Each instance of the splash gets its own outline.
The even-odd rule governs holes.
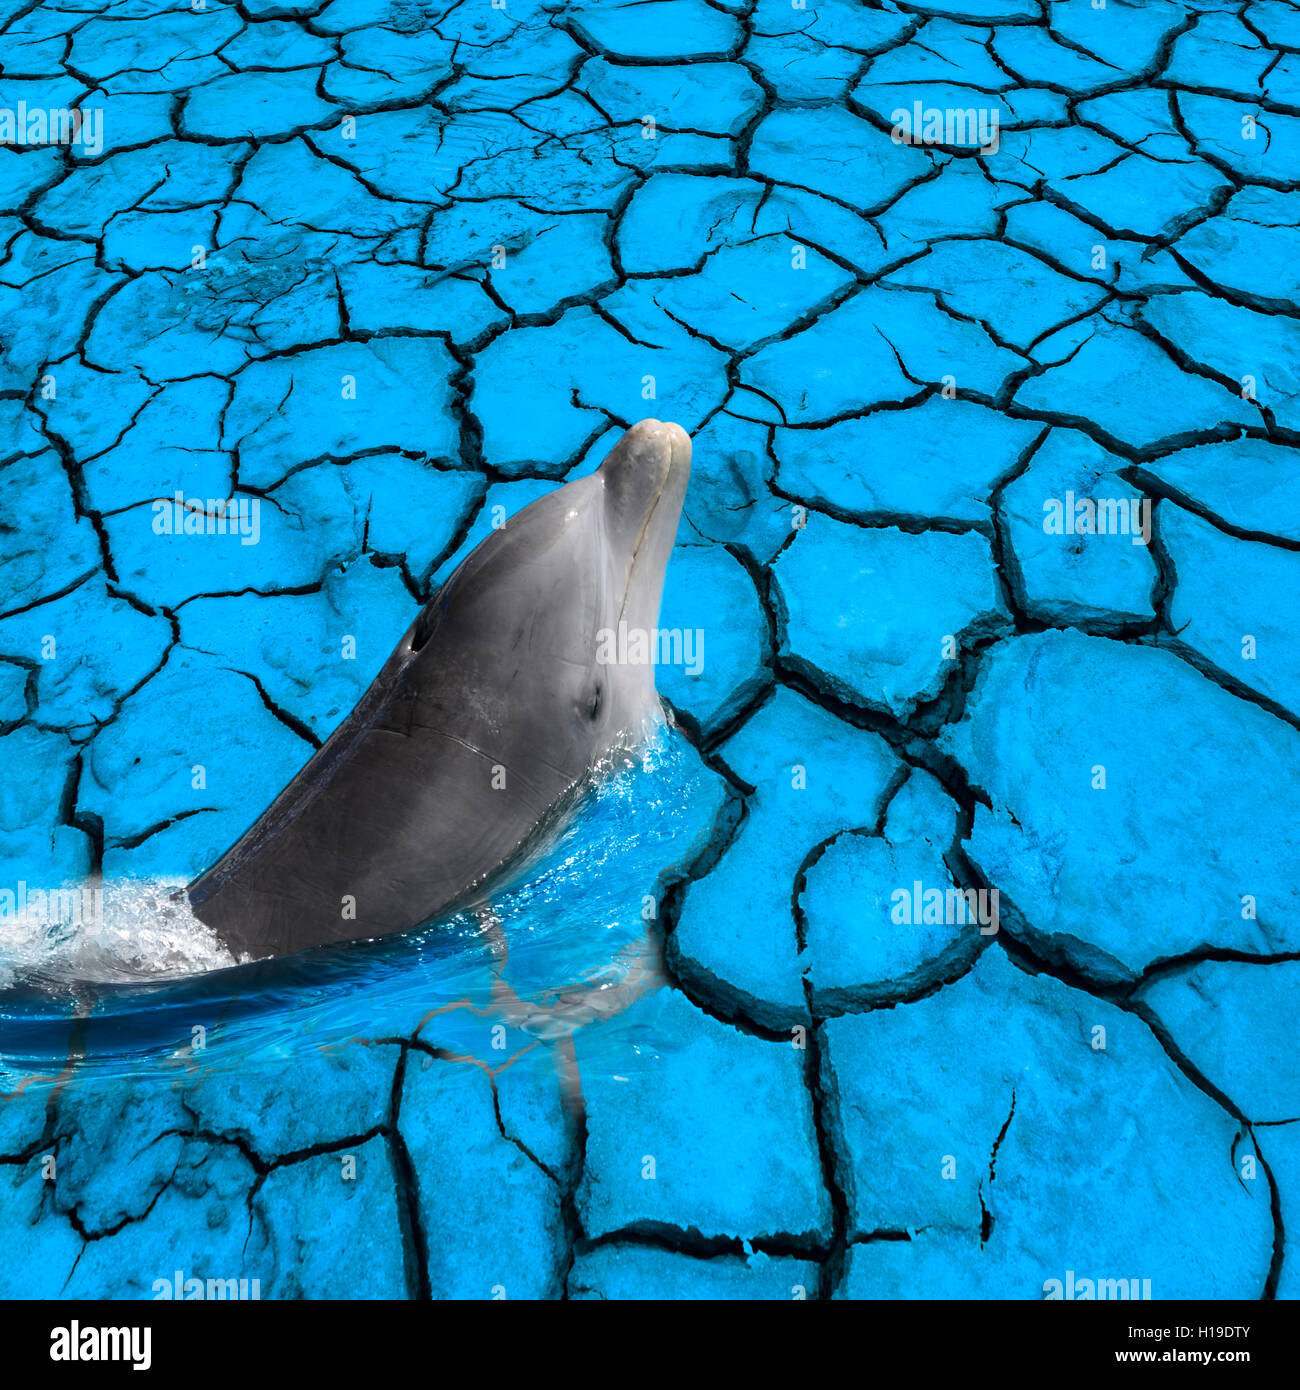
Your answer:
[[[724,798],[721,783],[679,733],[669,728],[611,754],[529,854],[487,893],[462,909],[412,933],[240,965],[190,911],[177,880],[124,880],[105,885],[103,915],[76,927],[34,920],[20,933],[0,931],[0,1022],[10,1040],[6,1061],[18,1069],[46,1069],[75,1053],[79,1066],[132,1071],[168,1058],[173,1065],[192,1066],[191,1035],[197,1027],[231,1065],[356,1038],[421,1037],[452,1053],[478,1054],[496,1026],[531,1039],[552,1038],[618,1012],[661,980],[662,937],[657,915],[666,885],[681,877],[707,841]]]
[[[237,963],[211,930],[193,915],[181,879],[106,880],[101,887],[70,885],[25,896],[12,914],[0,917],[0,989],[22,984],[61,991],[83,984],[123,984],[173,979],[231,966]]]

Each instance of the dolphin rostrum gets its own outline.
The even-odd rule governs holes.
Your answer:
[[[568,483],[525,507],[471,553],[425,606],[353,711],[246,833],[186,890],[193,910],[241,960],[277,956],[323,944],[408,931],[471,899],[526,847],[541,822],[615,745],[662,717],[651,664],[608,664],[606,633],[654,629],[690,469],[690,440],[680,427],[650,419],[627,431],[596,472]]]

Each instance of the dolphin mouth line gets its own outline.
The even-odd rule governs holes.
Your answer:
[[[655,490],[653,501],[648,509],[629,560],[625,578],[624,591],[618,617],[619,623],[623,621],[639,554],[668,483],[671,472],[671,452],[668,473]]]

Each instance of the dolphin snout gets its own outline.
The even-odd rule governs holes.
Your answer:
[[[608,508],[615,516],[627,523],[643,522],[670,484],[678,484],[671,490],[684,492],[691,458],[690,438],[680,426],[651,418],[639,422],[625,433],[598,470],[604,481]]]

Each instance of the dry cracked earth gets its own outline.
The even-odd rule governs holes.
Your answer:
[[[584,5],[394,0],[3,1],[0,31],[0,245],[0,810],[5,886],[195,873],[231,842],[347,712],[421,604],[492,524],[601,455],[639,417],[676,419],[695,436],[695,469],[661,622],[705,634],[704,670],[664,667],[659,684],[699,767],[698,826],[683,828],[650,941],[667,981],[609,1019],[557,1037],[504,1025],[486,1007],[410,1008],[339,1044],[233,1064],[218,1020],[188,1011],[164,1059],[110,1080],[84,1081],[87,1019],[53,1068],[7,1067],[0,1113],[0,1291],[9,1296],[152,1296],[158,1278],[257,1278],[262,1297],[1044,1297],[1056,1279],[1149,1280],[1155,1297],[1292,1297],[1300,1271],[1285,1231],[1300,1222],[1300,1077],[1289,1025],[1300,1005],[1300,609],[1300,9],[1289,3],[685,0]],[[155,503],[181,495],[257,503],[258,540],[158,534]],[[997,892],[997,932],[927,910],[925,890]],[[74,107],[86,112],[78,143],[20,143],[21,116]]]

